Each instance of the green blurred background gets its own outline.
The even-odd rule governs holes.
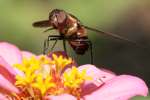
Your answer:
[[[0,41],[7,41],[16,45],[21,49],[30,51],[34,53],[38,54],[42,53],[43,44],[43,40],[46,39],[49,34],[58,33],[55,31],[51,31],[46,33],[42,33],[45,29],[36,28],[32,27],[32,23],[39,20],[48,19],[49,12],[53,9],[57,8],[62,9],[73,14],[80,19],[82,23],[88,26],[110,32],[123,36],[142,45],[148,49],[140,48],[132,44],[109,37],[98,34],[94,32],[88,31],[88,35],[93,44],[94,50],[93,48],[94,56],[94,63],[96,66],[106,68],[118,74],[126,74],[135,75],[145,80],[150,87],[150,27],[150,1],[146,0],[113,0],[56,0],[0,0]],[[88,52],[83,56],[77,56],[72,50],[68,44],[69,55],[77,60],[79,64],[84,64],[90,62],[90,57]],[[63,50],[61,41],[59,42],[55,48],[55,50]],[[148,100],[149,98],[138,97],[133,100]]]

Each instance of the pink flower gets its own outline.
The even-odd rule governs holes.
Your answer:
[[[27,97],[31,97],[35,99],[38,98],[42,100],[61,100],[59,99],[66,100],[74,100],[78,99],[85,100],[126,100],[138,95],[147,96],[148,92],[148,88],[143,80],[137,77],[129,75],[118,75],[118,76],[111,72],[103,69],[99,69],[92,65],[88,64],[77,67],[71,67],[74,65],[73,60],[64,58],[49,54],[52,58],[48,58],[48,56],[36,56],[29,52],[25,51],[21,51],[15,46],[11,44],[4,42],[0,42],[0,100],[11,100],[14,98],[17,100],[25,99]],[[33,67],[29,70],[25,69],[29,67],[29,65]],[[72,66],[67,68],[65,70],[65,66]],[[26,74],[32,76],[25,77]],[[51,67],[47,67],[50,63]],[[39,82],[38,84],[34,82]],[[40,68],[40,70],[36,69]],[[34,74],[34,70],[36,70]],[[38,66],[41,65],[42,67]]]

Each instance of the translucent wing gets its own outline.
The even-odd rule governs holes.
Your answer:
[[[49,20],[44,20],[42,21],[38,21],[33,23],[32,25],[35,27],[42,27],[40,28],[45,27],[50,27],[51,26],[51,22],[50,24]]]
[[[139,47],[146,48],[144,47],[141,45],[140,45],[134,41],[128,39],[123,37],[116,34],[110,33],[111,32],[106,32],[96,29],[86,26],[83,25],[86,29],[97,32],[98,33],[104,34],[105,35],[110,36],[117,39],[126,41],[127,42],[131,43]]]

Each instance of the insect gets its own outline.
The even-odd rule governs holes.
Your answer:
[[[83,55],[89,49],[90,49],[91,63],[93,63],[93,58],[92,43],[89,39],[87,34],[87,30],[95,31],[95,32],[104,34],[110,36],[111,36],[118,39],[128,41],[128,42],[136,44],[136,43],[127,39],[116,34],[106,32],[83,25],[78,18],[77,18],[73,15],[63,10],[57,9],[55,9],[51,11],[49,15],[49,19],[47,20],[38,21],[33,23],[34,28],[35,27],[44,27],[42,28],[51,27],[43,32],[46,32],[50,30],[54,30],[52,29],[58,30],[59,34],[60,35],[49,35],[47,39],[44,42],[44,46],[43,53],[45,54],[49,47],[49,41],[55,41],[51,48],[52,51],[58,40],[62,40],[63,42],[64,51],[67,52],[66,45],[66,41],[68,41],[68,42],[73,49],[76,53],[77,54]]]

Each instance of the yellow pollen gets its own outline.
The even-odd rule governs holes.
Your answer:
[[[44,95],[47,91],[48,89],[56,87],[55,83],[52,82],[52,77],[48,76],[50,77],[46,77],[43,81],[42,75],[39,74],[36,79],[35,81],[37,81],[31,85],[31,86],[36,88],[40,90],[42,95]]]
[[[16,81],[15,85],[19,87],[25,87],[27,88],[32,87],[33,91],[34,89],[38,89],[41,93],[43,95],[45,94],[47,90],[55,86],[55,84],[51,81],[52,79],[52,75],[51,77],[50,71],[51,63],[50,65],[51,59],[47,57],[42,55],[43,56],[36,57],[34,56],[29,59],[25,58],[23,58],[23,60],[21,64],[15,64],[14,66],[24,73],[24,75],[23,76],[19,75],[16,75]]]
[[[71,58],[67,59],[68,58],[62,58],[64,57],[60,55],[59,58],[57,55],[53,54],[52,56],[53,58],[53,62],[52,60],[51,64],[54,64],[56,69],[56,72],[59,73],[68,65],[72,63],[73,62]]]
[[[85,81],[87,80],[91,80],[92,78],[91,77],[86,75],[86,69],[81,71],[79,71],[74,65],[71,70],[68,72],[64,72],[63,77],[64,85],[68,93],[73,95],[77,97],[77,100],[81,99],[80,98],[81,92],[82,92],[82,88],[81,88]]]
[[[33,56],[30,58],[23,58],[23,60],[21,64],[15,64],[14,66],[24,74],[22,75],[16,75],[16,80],[15,84],[22,92],[19,94],[15,94],[13,95],[16,99],[17,100],[22,100],[21,98],[25,98],[24,99],[24,100],[28,100],[28,98],[32,98],[36,100],[41,100],[42,97],[50,95],[57,95],[65,93],[68,93],[77,97],[78,98],[80,98],[81,91],[81,87],[87,79],[88,80],[92,78],[86,75],[86,70],[79,71],[74,65],[70,70],[71,71],[65,71],[62,75],[62,70],[68,65],[72,63],[74,61],[70,58],[63,58],[63,56],[58,56],[54,54],[52,56],[53,59],[49,58],[46,56],[42,55],[38,57]],[[20,98],[21,99],[17,99],[18,98]]]
[[[86,70],[82,70],[81,73],[75,66],[73,67],[72,68],[69,72],[64,72],[63,76],[64,82],[65,87],[72,88],[80,88],[80,87],[86,80],[90,80],[91,78],[91,77],[86,75]]]

